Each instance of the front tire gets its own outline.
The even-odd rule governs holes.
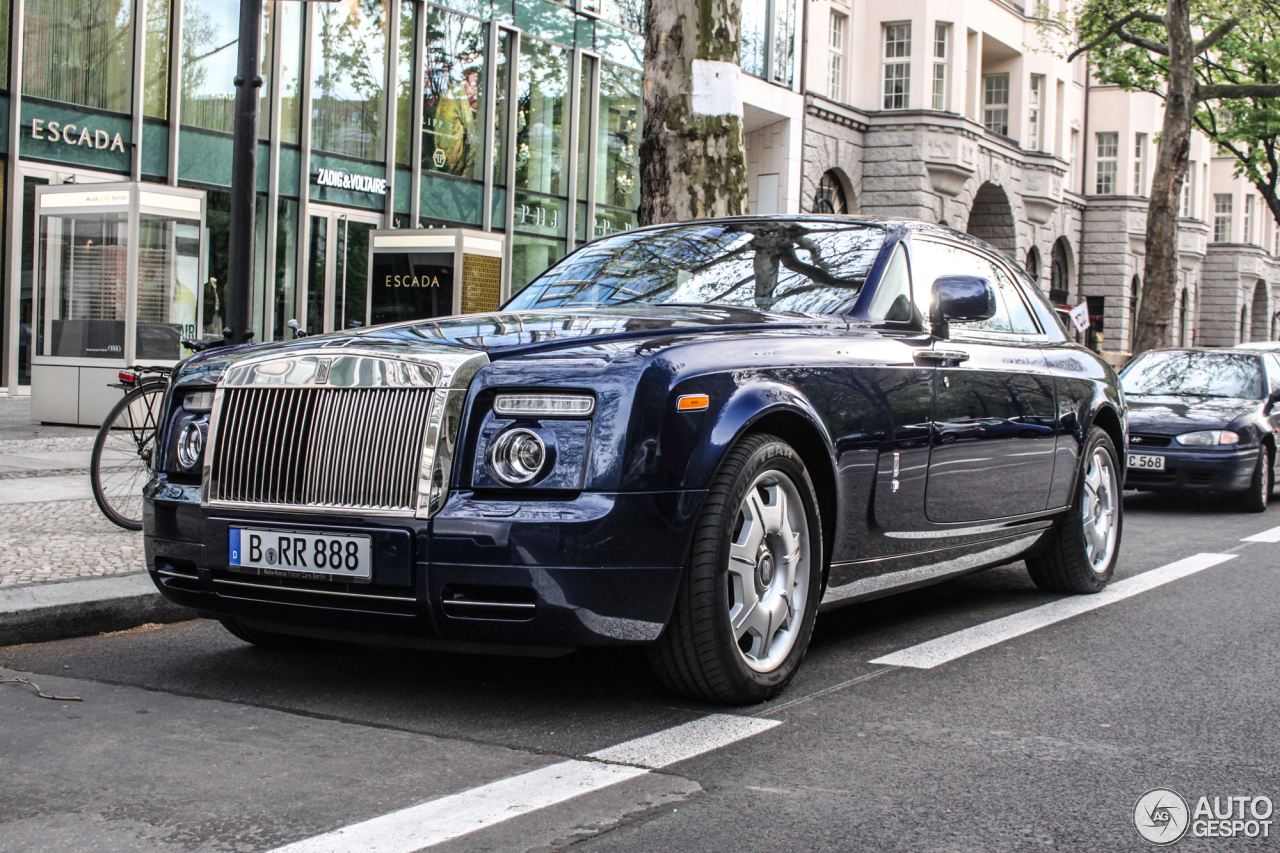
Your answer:
[[[763,701],[779,693],[795,674],[808,646],[822,590],[823,541],[815,491],[804,465],[792,447],[774,435],[758,434],[746,437],[731,449],[715,476],[696,527],[689,558],[670,621],[649,654],[655,672],[668,689],[702,701],[747,704]]]
[[[1271,455],[1266,445],[1262,445],[1259,449],[1259,458],[1249,488],[1240,498],[1240,507],[1243,511],[1258,513],[1266,511],[1274,484],[1274,471]]]
[[[1095,426],[1089,434],[1072,509],[1057,523],[1040,552],[1026,559],[1029,574],[1038,587],[1049,592],[1088,594],[1100,592],[1112,578],[1118,557],[1123,523],[1123,506],[1119,480],[1119,461],[1113,442],[1104,430]]]

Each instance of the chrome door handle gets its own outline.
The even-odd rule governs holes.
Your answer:
[[[959,351],[927,350],[917,352],[914,356],[917,361],[940,362],[942,363],[949,362],[959,363],[968,360],[970,356],[969,352]]]

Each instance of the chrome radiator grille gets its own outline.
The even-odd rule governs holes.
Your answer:
[[[242,387],[225,389],[217,423],[208,487],[210,501],[223,503],[318,507],[389,512],[415,511],[432,390],[424,387]]]

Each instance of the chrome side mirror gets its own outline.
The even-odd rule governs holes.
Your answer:
[[[936,279],[932,285],[931,322],[933,336],[942,339],[949,339],[949,323],[954,322],[962,323],[983,321],[992,317],[996,314],[996,297],[994,288],[989,280],[983,277],[964,275],[944,275]]]

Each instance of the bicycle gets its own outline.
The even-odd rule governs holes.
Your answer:
[[[124,396],[111,410],[97,434],[91,455],[90,476],[95,502],[109,520],[127,530],[142,530],[142,489],[149,478],[157,453],[156,438],[163,412],[163,403],[171,367],[136,366],[119,372],[120,382],[111,384],[126,390]]]

